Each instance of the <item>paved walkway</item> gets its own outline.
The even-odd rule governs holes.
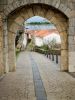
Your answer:
[[[17,67],[16,72],[12,72],[7,74],[0,82],[0,100],[75,100],[75,78],[74,78],[68,74],[64,72],[60,72],[58,66],[54,64],[48,59],[43,55],[37,54],[39,53],[31,52],[21,52],[19,56],[17,62]]]

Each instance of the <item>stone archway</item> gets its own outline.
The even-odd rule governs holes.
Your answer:
[[[21,27],[21,26],[24,21],[25,20],[35,15],[38,15],[46,18],[56,25],[57,28],[62,38],[62,44],[63,44],[61,49],[62,49],[61,57],[62,56],[61,70],[67,70],[73,72],[75,72],[75,61],[74,63],[75,55],[75,37],[74,32],[75,26],[74,21],[75,23],[75,17],[74,10],[67,6],[59,0],[27,0],[13,0],[5,6],[3,12],[0,13],[0,44],[0,51],[1,51],[0,55],[1,59],[0,64],[0,69],[2,74],[1,75],[5,72],[11,71],[15,70],[15,63],[14,46],[14,40],[15,34],[19,27]],[[12,59],[11,61],[11,57],[12,55]],[[32,6],[33,4],[34,6],[34,7]],[[11,16],[10,14],[11,12]],[[66,65],[67,63],[67,67]]]
[[[68,46],[67,40],[68,42],[67,38],[67,34],[68,22],[68,18],[63,14],[61,12],[50,6],[50,7],[46,5],[36,4],[35,5],[33,4],[31,5],[28,6],[28,5],[24,7],[19,9],[16,11],[12,13],[8,16],[8,41],[9,39],[8,43],[9,55],[8,53],[9,57],[9,69],[10,71],[14,71],[15,69],[15,65],[16,67],[15,62],[15,44],[14,46],[15,42],[14,44],[15,35],[17,31],[22,25],[25,20],[31,17],[36,16],[40,16],[46,18],[55,25],[59,32],[60,33],[62,45],[61,46],[61,68],[59,68],[63,71],[67,71],[68,69],[68,48],[67,44]]]

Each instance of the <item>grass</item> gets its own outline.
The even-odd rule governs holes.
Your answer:
[[[20,51],[20,49],[16,48],[16,58],[18,58]]]

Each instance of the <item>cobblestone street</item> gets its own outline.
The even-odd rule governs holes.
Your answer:
[[[7,74],[4,78],[0,80],[0,100],[75,100],[75,78],[74,78],[67,73],[65,72],[60,72],[59,69],[58,65],[56,65],[50,61],[51,60],[47,58],[43,55],[33,52],[23,52],[19,54],[17,61],[17,68],[15,72],[11,72]]]

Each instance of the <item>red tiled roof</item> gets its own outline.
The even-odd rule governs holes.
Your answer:
[[[49,30],[35,30],[37,31],[33,30],[28,30],[28,33],[33,35],[34,33],[35,36],[42,37],[49,35],[53,33],[59,34],[58,33],[57,29],[51,29]]]

